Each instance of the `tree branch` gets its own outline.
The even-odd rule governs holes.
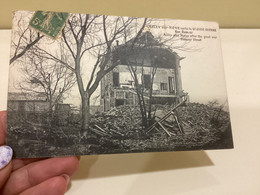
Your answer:
[[[16,60],[22,56],[34,45],[43,37],[45,36],[41,35],[41,37],[38,32],[38,35],[36,39],[32,42],[28,44],[27,45],[20,53],[15,55],[10,59],[9,64],[11,64]]]

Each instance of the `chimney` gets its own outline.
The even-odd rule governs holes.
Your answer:
[[[119,46],[119,40],[116,40],[116,45]]]

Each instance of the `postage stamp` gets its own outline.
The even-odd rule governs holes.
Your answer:
[[[65,25],[67,20],[69,17],[69,13],[62,12],[58,12],[40,11],[36,11],[29,24],[30,26],[31,27],[37,31],[54,39],[57,39],[62,30]]]

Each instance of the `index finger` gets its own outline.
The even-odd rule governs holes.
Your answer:
[[[5,144],[6,127],[6,111],[0,111],[0,146]]]

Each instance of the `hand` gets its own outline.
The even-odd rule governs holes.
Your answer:
[[[10,162],[6,165],[0,169],[0,194],[7,195],[19,194],[22,195],[29,195],[33,194],[38,195],[63,195],[66,191],[67,185],[69,181],[70,176],[72,176],[78,167],[78,157],[64,157],[62,158],[56,158],[34,159],[15,159]],[[6,111],[0,111],[0,143],[1,149],[5,143],[5,137]],[[0,153],[1,156],[1,150]]]

